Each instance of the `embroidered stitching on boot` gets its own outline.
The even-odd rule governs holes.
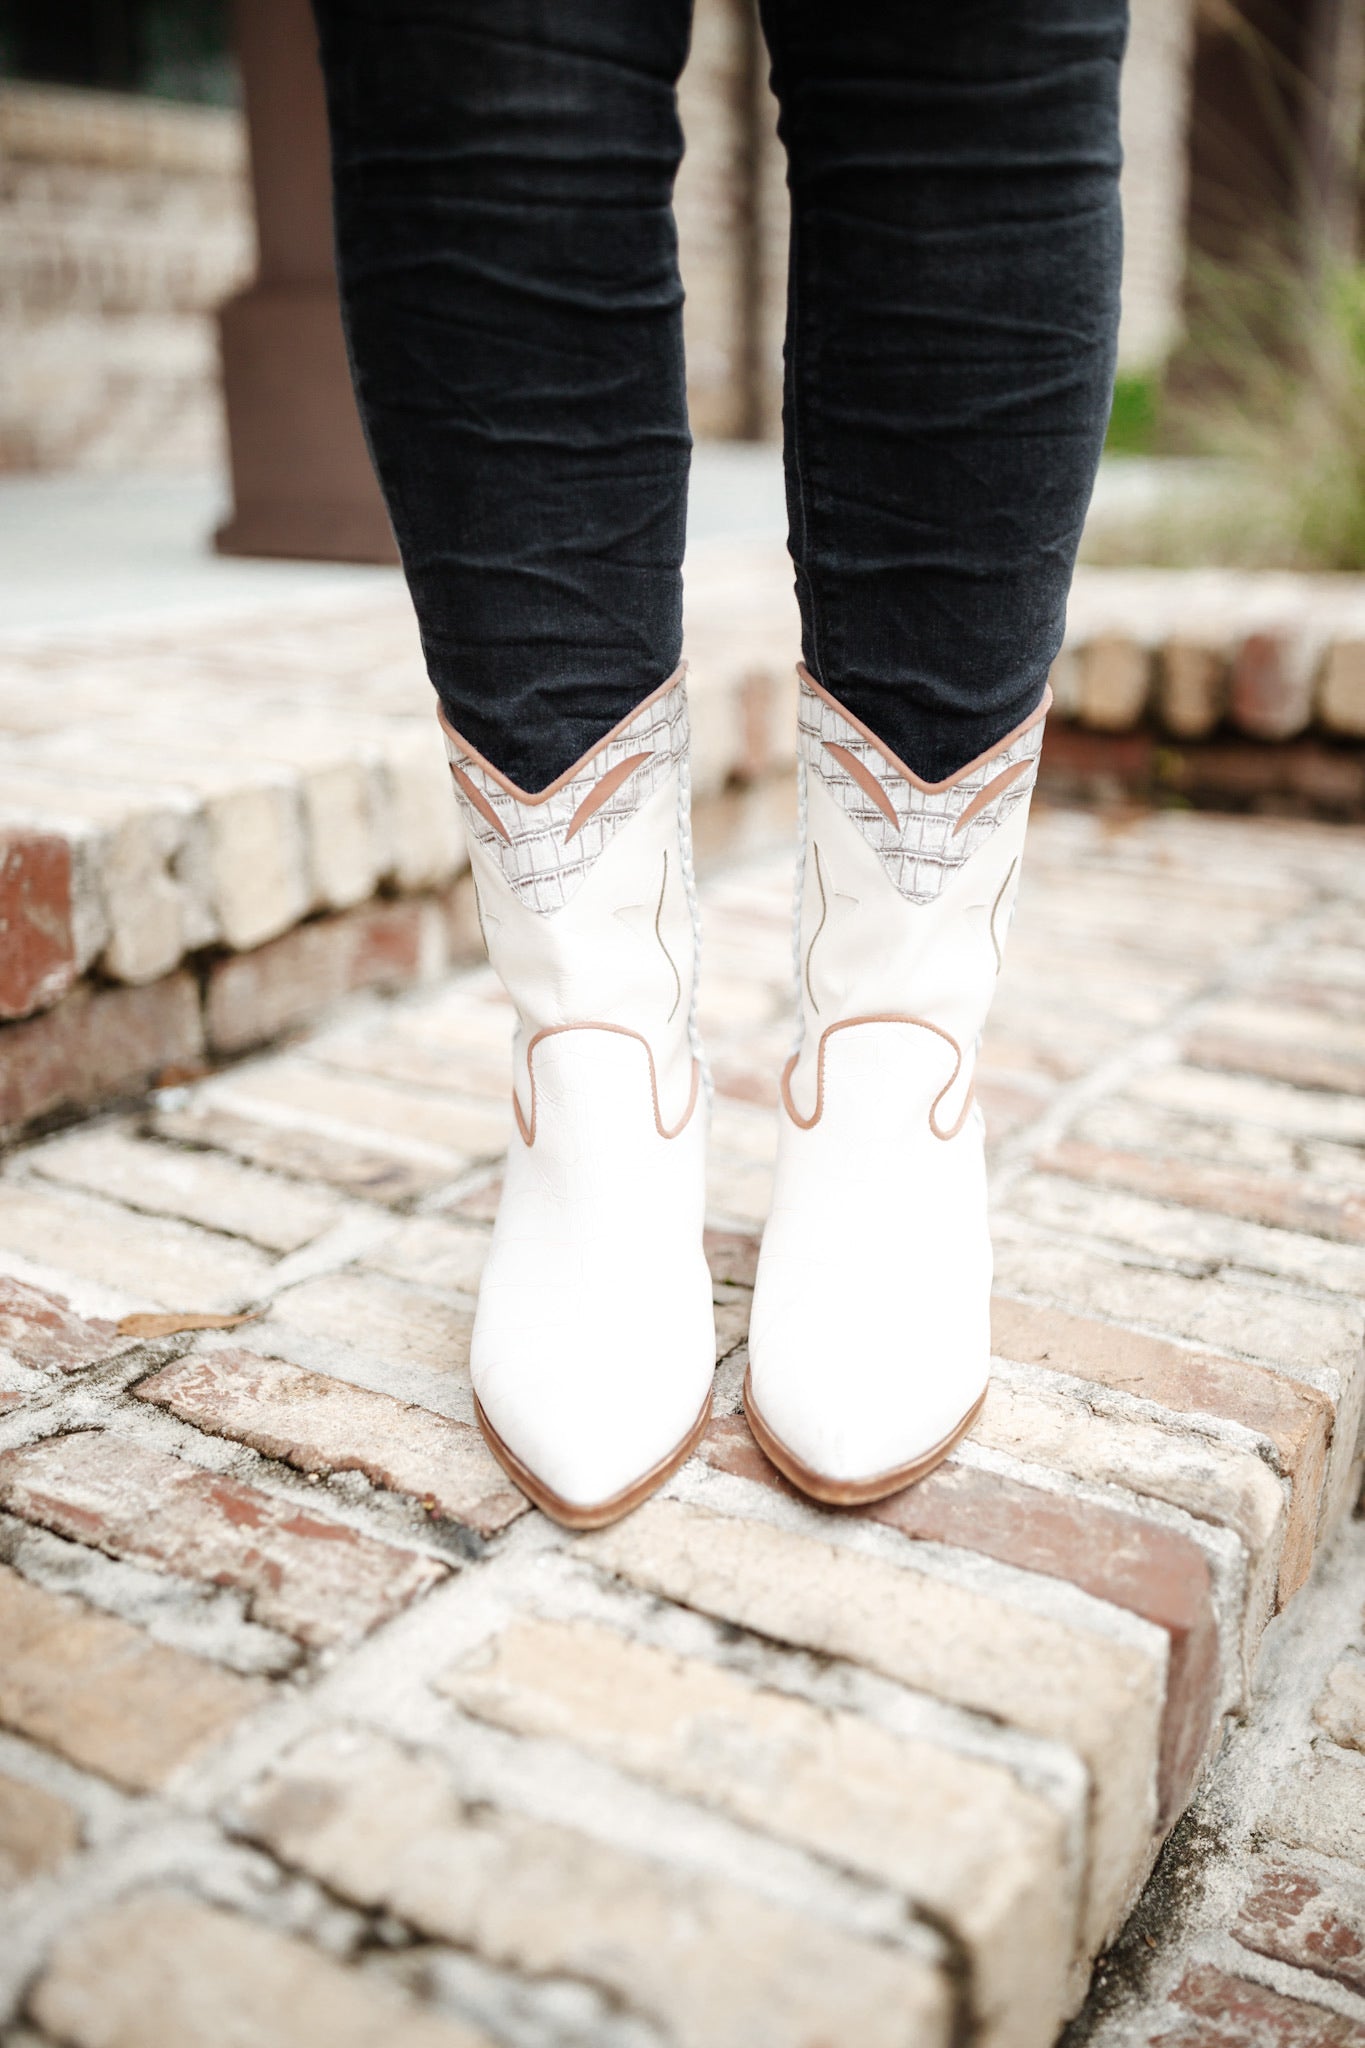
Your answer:
[[[993,754],[940,790],[920,790],[888,761],[884,753],[803,679],[800,686],[799,739],[802,763],[808,773],[815,772],[877,856],[901,896],[918,904],[934,900],[949,879],[1032,793],[1042,741],[1043,720],[1030,725],[1008,748]]]
[[[521,902],[538,914],[549,915],[570,901],[615,833],[630,821],[687,755],[688,725],[685,682],[681,676],[671,689],[654,699],[582,763],[578,771],[551,795],[530,804],[518,800],[445,730],[446,749],[461,810],[470,835],[496,863]]]

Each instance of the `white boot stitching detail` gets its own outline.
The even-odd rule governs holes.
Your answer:
[[[989,757],[945,789],[919,789],[887,761],[881,750],[803,679],[800,687],[799,737],[802,766],[814,771],[878,857],[898,893],[911,902],[924,903],[937,897],[947,881],[1032,793],[1043,734],[1042,719],[1031,725],[1007,748]],[[878,801],[867,795],[868,782],[876,783]],[[839,756],[843,755],[862,772],[855,775]]]
[[[803,962],[802,929],[805,874],[809,841],[809,812],[808,775],[804,748],[798,750],[797,769],[798,809],[798,840],[792,915],[792,976],[795,1023],[790,1059],[794,1062],[800,1056],[805,1034],[805,1019],[803,998]]]
[[[643,704],[639,712],[583,763],[581,770],[551,795],[530,803],[518,800],[443,728],[447,753],[467,830],[498,866],[522,904],[543,916],[555,912],[572,898],[611,839],[685,760],[689,740],[685,680],[680,676],[673,688]],[[592,800],[603,783],[627,771],[594,808]]]
[[[693,969],[688,1012],[689,1049],[700,1072],[708,1111],[714,1099],[714,1082],[701,1038],[699,1023],[699,1005],[702,939],[701,918],[694,864],[691,818],[690,756],[685,745],[678,762],[677,806],[680,867],[691,918],[693,937]]]

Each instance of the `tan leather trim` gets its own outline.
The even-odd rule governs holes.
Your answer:
[[[451,762],[449,766],[452,777],[467,800],[475,809],[507,843],[511,843],[509,832],[487,798],[457,764]]]
[[[763,1418],[753,1399],[750,1368],[744,1380],[743,1397],[746,1420],[760,1450],[790,1483],[823,1505],[842,1507],[867,1505],[904,1489],[939,1466],[976,1421],[985,1403],[986,1391],[951,1432],[918,1458],[862,1481],[838,1481],[821,1474],[791,1452]]]
[[[824,749],[857,784],[882,813],[894,829],[901,830],[901,822],[889,797],[871,770],[847,748],[837,743],[824,741]]]
[[[953,828],[953,837],[963,831],[973,819],[1021,776],[1029,772],[1035,764],[1029,759],[1017,763],[1004,770],[984,786],[962,811]]]
[[[623,761],[608,771],[582,801],[575,811],[565,832],[565,844],[572,840],[586,822],[636,771],[652,757],[646,752],[641,752]]]
[[[545,1039],[570,1032],[587,1031],[603,1031],[637,1040],[645,1049],[649,1064],[654,1121],[659,1135],[666,1140],[677,1138],[690,1122],[698,1100],[700,1072],[698,1061],[692,1060],[691,1087],[687,1107],[679,1123],[671,1130],[665,1129],[661,1116],[657,1085],[657,1075],[652,1048],[643,1034],[616,1024],[589,1020],[581,1023],[546,1027],[535,1033],[526,1047],[526,1062],[531,1091],[531,1115],[528,1125],[514,1086],[512,1093],[515,1119],[522,1139],[528,1147],[534,1145],[536,1125],[536,1087],[533,1057],[536,1047]]]
[[[874,746],[886,762],[919,791],[932,794],[950,789],[982,768],[1005,751],[1034,726],[1045,718],[1053,702],[1051,687],[1047,685],[1040,703],[1033,712],[992,747],[976,757],[948,778],[936,783],[926,782],[885,746],[883,742],[815,679],[803,663],[798,663],[798,674],[816,696],[829,705],[864,739]]]
[[[543,1512],[559,1524],[578,1532],[604,1527],[629,1513],[668,1479],[699,1445],[709,1425],[712,1395],[709,1389],[697,1418],[679,1444],[636,1482],[601,1503],[582,1506],[569,1502],[544,1485],[500,1438],[475,1394],[474,1403],[477,1422],[492,1454],[516,1486]]]
[[[974,1076],[958,1119],[948,1131],[939,1128],[936,1115],[939,1105],[955,1084],[961,1072],[963,1057],[962,1048],[950,1034],[928,1020],[908,1014],[880,1013],[835,1021],[822,1032],[817,1051],[817,1084],[815,1109],[809,1118],[803,1117],[795,1107],[790,1090],[790,1078],[800,1055],[795,1052],[787,1062],[781,1077],[781,1097],[788,1115],[798,1128],[809,1130],[821,1119],[823,1108],[826,1046],[833,1033],[860,1025],[884,1023],[906,1024],[927,1030],[942,1039],[953,1048],[956,1058],[953,1072],[930,1106],[928,1120],[931,1133],[940,1140],[949,1141],[962,1130],[974,1099]]]
[[[686,674],[688,664],[684,660],[674,672],[555,780],[538,792],[527,792],[503,774],[450,724],[441,708],[437,709],[438,721],[444,733],[506,793],[524,805],[535,806],[546,802],[582,772],[598,753],[621,735],[641,712],[664,697]]]

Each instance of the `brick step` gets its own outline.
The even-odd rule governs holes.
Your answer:
[[[135,1089],[160,1072],[265,1041],[350,989],[406,983],[459,959],[469,907],[455,885],[466,863],[409,608],[396,579],[358,594],[233,621],[230,634],[198,625],[0,645],[0,912],[8,937],[0,959],[0,1130]],[[1044,786],[1064,791],[1117,783],[1147,794],[1182,791],[1240,805],[1274,797],[1351,813],[1365,803],[1365,602],[1359,579],[1088,571],[1077,578],[1068,642],[1053,674],[1058,706],[1045,754]],[[701,798],[792,765],[792,667],[798,640],[785,560],[769,546],[698,548],[688,567],[688,631],[694,727],[694,787]],[[9,1026],[48,1010],[50,1025],[16,1036]],[[176,972],[189,963],[200,988],[195,1000]]]
[[[466,853],[409,605],[396,578],[384,577],[379,590],[232,622],[230,634],[206,624],[0,646],[0,1121],[0,1139],[44,1117],[98,1105],[279,1036],[346,994],[429,982],[477,944]],[[691,691],[694,788],[700,800],[762,773],[777,752],[778,702],[793,698],[789,637],[774,667],[769,617],[754,612],[748,583],[720,559],[694,567]]]
[[[729,856],[705,879],[702,1026],[718,1069],[708,1199],[719,1352],[712,1426],[700,1452],[635,1516],[587,1538],[549,1526],[506,1481],[476,1431],[468,1373],[469,1333],[507,1133],[508,1008],[483,966],[362,1006],[123,1113],[13,1149],[0,1180],[0,1883],[8,1885],[0,2021],[88,2047],[130,2034],[153,1995],[176,2041],[310,2040],[308,2012],[332,2012],[342,2040],[680,2042],[692,2048],[806,2048],[811,2040],[1045,2048],[1077,2006],[1161,1851],[1247,1711],[1272,1616],[1271,1681],[1286,1686],[1285,1629],[1320,1596],[1317,1565],[1360,1493],[1365,1261],[1356,1215],[1365,1127],[1358,831],[1161,813],[1126,824],[1045,808],[1036,820],[1016,944],[982,1055],[982,1097],[995,1126],[996,1374],[979,1426],[923,1484],[856,1514],[802,1502],[757,1452],[740,1410],[748,1310],[775,1138],[770,1089],[788,1025],[790,847]],[[1332,1868],[1357,1847],[1365,1692],[1358,1655],[1312,1685],[1323,1752],[1282,1796],[1235,1928],[1170,1970],[1162,2018],[1131,2038],[1351,2044],[1359,1886]],[[150,1312],[247,1320],[150,1336],[122,1319]],[[237,973],[317,924],[224,961]],[[1305,1970],[1330,1985],[1331,2012],[1301,1989]]]

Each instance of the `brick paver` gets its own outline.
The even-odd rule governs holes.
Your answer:
[[[202,1430],[231,1438],[309,1473],[362,1472],[377,1485],[415,1497],[427,1510],[491,1535],[527,1511],[528,1503],[504,1476],[476,1427],[278,1359],[232,1350],[216,1350],[178,1361],[139,1383],[133,1390],[138,1398],[163,1405]]]
[[[975,1589],[752,1519],[741,1520],[670,1501],[652,1501],[627,1522],[579,1544],[593,1562],[635,1586],[763,1636],[880,1672],[907,1686],[1062,1742],[1084,1760],[1090,1780],[1090,1861],[1086,1876],[1092,1939],[1101,1940],[1141,1871],[1155,1822],[1155,1762],[1165,1677],[1166,1643],[1155,1630],[1119,1629],[1116,1618],[1095,1608],[1067,1621],[1017,1607]],[[1028,1694],[1021,1694],[1018,1679],[1023,1669],[1035,1674]]]
[[[235,2048],[246,2041],[258,2048],[410,2048],[492,2048],[483,2032],[422,2011],[374,1977],[345,1969],[318,1949],[245,1918],[169,1892],[145,1892],[93,1916],[64,1935],[32,1996],[32,2011],[39,2024],[76,2048]]]
[[[362,1907],[388,1910],[429,1937],[475,1948],[506,1966],[533,1974],[587,1974],[688,2048],[804,2048],[813,2041],[844,2039],[866,2048],[935,2048],[951,2039],[952,1998],[933,1962],[903,1941],[876,1946],[716,1878],[513,1812],[469,1806],[438,1756],[407,1753],[380,1737],[343,1730],[318,1737],[298,1748],[251,1798],[244,1825],[290,1867],[303,1869]]]
[[[6,1649],[0,1672],[0,1728],[11,1729],[89,1771],[135,1791],[161,1786],[186,1759],[217,1739],[263,1699],[260,1685],[152,1640],[144,1631],[71,1599],[28,1584],[8,1567],[0,1567],[0,1634]]]
[[[1229,1977],[1214,1968],[1192,1969],[1178,1986],[1172,2000],[1174,2011],[1170,2024],[1150,2037],[1152,2048],[1361,2048],[1365,2041],[1365,2026],[1317,2005],[1285,1997],[1262,1983]]]
[[[1047,2047],[1222,1744],[1214,1788],[1266,1716],[1254,1678],[1264,1630],[1269,1684],[1308,1683],[1299,1738],[1255,1779],[1240,1850],[1203,1931],[1147,1965],[1148,2003],[1092,2002],[1078,2025],[1099,2043],[1347,2048],[1365,2021],[1358,1951],[1365,1844],[1365,1659],[1357,1611],[1324,1656],[1283,1650],[1338,1583],[1359,1479],[1365,1231],[1361,838],[1270,821],[1040,811],[1013,952],[981,1061],[995,1184],[997,1377],[979,1427],[920,1487],[854,1515],[801,1502],[756,1452],[739,1411],[748,1305],[772,1162],[774,1084],[788,1034],[790,852],[780,803],[762,793],[738,817],[749,851],[715,859],[705,881],[704,1025],[717,1080],[710,1197],[719,1363],[712,1433],[659,1499],[621,1527],[577,1541],[526,1507],[474,1429],[467,1343],[508,1130],[506,1004],[481,966],[398,995],[437,898],[376,909],[340,900],[401,858],[364,840],[355,782],[296,733],[291,760],[311,803],[289,839],[268,771],[252,787],[279,908],[311,889],[317,921],[223,960],[180,1057],[133,1033],[118,1085],[172,1068],[156,1096],[11,1150],[0,1178],[0,1863],[11,1941],[0,1945],[0,2019],[27,2048],[319,2038],[438,2045],[479,2040],[762,2048]],[[352,1002],[285,1046],[200,1075],[205,1014],[221,1047],[306,1017],[318,988]],[[230,1334],[120,1335],[120,1317],[140,1309],[258,1311]],[[27,1061],[21,1034],[68,1028],[80,1004],[164,999],[148,989],[80,986],[4,1038]],[[401,859],[417,890],[437,890],[449,852],[418,808]],[[166,872],[191,891],[248,829],[230,805],[207,869],[181,851]],[[373,788],[415,792],[423,773],[391,733]],[[353,828],[352,873],[320,887],[308,861]],[[81,1099],[57,1063],[50,1102]],[[219,802],[200,764],[201,818]]]
[[[0,962],[0,1018],[19,1018],[51,1005],[70,987],[79,969],[73,921],[73,865],[71,847],[60,834],[12,831],[0,838],[0,928],[5,940]]]
[[[376,1540],[338,1521],[105,1431],[77,1431],[0,1454],[0,1506],[27,1520],[120,1557],[144,1560],[181,1575],[243,1590],[251,1617],[315,1646],[357,1638],[397,1612],[444,1575],[439,1562]]]
[[[38,1875],[56,1871],[77,1845],[80,1835],[79,1817],[67,1802],[39,1787],[0,1773],[0,1892]]]
[[[891,1733],[873,1720],[755,1686],[706,1660],[674,1656],[590,1622],[518,1622],[439,1679],[440,1690],[475,1718],[518,1733],[555,1739],[684,1799],[695,1800],[906,1895],[912,1909],[952,1924],[966,1950],[974,1991],[974,2015],[988,2041],[1010,2044],[1049,2038],[1060,2015],[1058,1993],[1074,1934],[1076,1873],[1068,1867],[1065,1823],[1046,1797],[1014,1781],[999,1765]]]
[[[1235,1729],[1158,1868],[1149,1897],[1113,1953],[1101,1962],[1089,2002],[1067,2039],[1069,2048],[1205,2048],[1356,2048],[1365,2041],[1365,1762],[1360,1752],[1365,1646],[1365,1521],[1356,1518],[1339,1538],[1314,1578],[1276,1626],[1247,1719]]]
[[[1233,1931],[1236,1941],[1249,1951],[1328,1978],[1365,1995],[1365,1875],[1356,1871],[1331,1872],[1285,1860],[1268,1863],[1250,1886]]]

